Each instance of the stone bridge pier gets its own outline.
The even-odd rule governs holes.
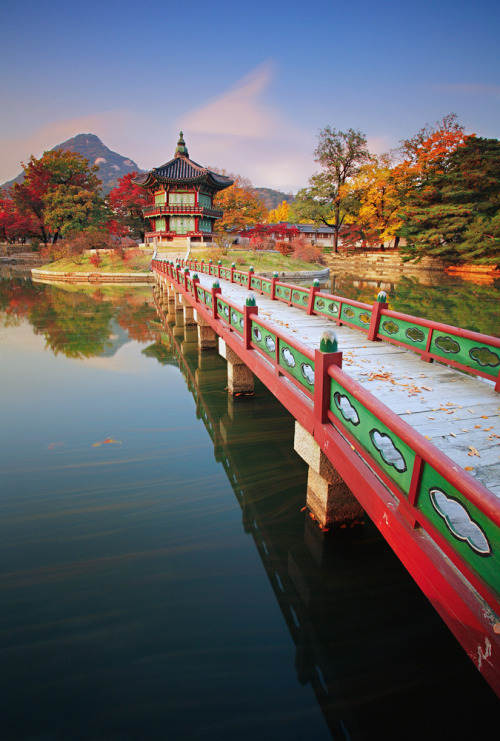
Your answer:
[[[295,421],[294,449],[309,466],[308,475],[306,505],[322,527],[332,527],[349,526],[363,519],[364,511],[359,503],[311,434]]]
[[[254,377],[252,372],[247,366],[231,348],[227,344],[223,339],[219,337],[218,344],[219,354],[226,359],[227,363],[228,377],[228,389],[230,394],[244,394],[253,393],[254,389]]]

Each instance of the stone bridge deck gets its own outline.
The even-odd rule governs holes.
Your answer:
[[[467,471],[500,499],[500,394],[496,393],[492,382],[474,377],[437,363],[425,363],[409,350],[382,342],[370,342],[361,332],[346,326],[337,326],[329,319],[307,314],[297,308],[272,299],[264,295],[256,295],[259,316],[269,320],[313,350],[319,347],[322,333],[326,330],[334,330],[337,336],[339,350],[343,352],[343,370],[451,459],[458,467]],[[221,279],[222,294],[242,306],[249,293],[248,289]],[[200,284],[210,290],[214,280],[213,276],[199,273]]]

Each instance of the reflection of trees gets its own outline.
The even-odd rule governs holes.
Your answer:
[[[30,315],[29,319],[34,328],[35,333],[43,335],[46,340],[46,346],[56,354],[63,352],[67,357],[76,358],[86,358],[102,354],[111,344],[110,340],[111,330],[110,323],[114,316],[113,307],[107,302],[97,302],[90,296],[79,294],[66,294],[56,290],[49,293],[49,301],[37,303]]]
[[[22,277],[10,277],[0,281],[0,321],[3,326],[14,326],[18,325],[21,319],[27,317],[37,302],[45,287],[35,288],[30,278]]]
[[[113,346],[112,338],[117,324],[127,332],[130,339],[142,342],[153,341],[158,333],[150,324],[157,316],[151,302],[151,292],[129,287],[94,289],[69,287],[65,288],[32,283],[30,279],[12,278],[0,282],[0,317],[4,326],[16,324],[23,318],[28,320],[36,333],[45,337],[47,346],[56,354],[60,352],[71,358],[86,358],[101,355]]]
[[[436,285],[422,285],[416,278],[403,276],[390,289],[385,281],[355,279],[351,276],[335,276],[334,294],[371,304],[380,290],[387,290],[390,309],[491,335],[498,335],[498,301],[500,282],[496,281],[493,285],[477,285],[446,276]]]

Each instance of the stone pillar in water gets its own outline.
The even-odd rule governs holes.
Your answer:
[[[359,503],[311,434],[304,429],[299,423],[295,421],[294,449],[309,466],[307,486],[307,497],[306,502],[309,509],[314,515],[322,527],[351,525],[363,518],[364,511]]]
[[[227,360],[228,376],[228,389],[230,394],[247,393],[252,393],[254,390],[254,377],[252,372],[233,350],[228,346],[226,342],[219,337],[219,354]]]
[[[198,342],[200,350],[204,351],[217,349],[217,334],[210,325],[198,312],[194,311],[194,318],[198,326]]]

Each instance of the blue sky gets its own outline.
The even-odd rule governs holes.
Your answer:
[[[27,0],[16,4],[3,0],[0,15],[0,183],[17,175],[21,162],[79,133],[96,133],[107,146],[148,169],[172,158],[179,130],[183,129],[191,157],[199,162],[244,175],[256,185],[291,191],[303,186],[316,169],[313,154],[319,129],[327,125],[342,130],[351,127],[365,132],[372,152],[386,151],[424,126],[454,111],[469,133],[500,138],[500,2],[487,0],[356,1],[312,0],[308,2],[200,0],[121,1]]]

